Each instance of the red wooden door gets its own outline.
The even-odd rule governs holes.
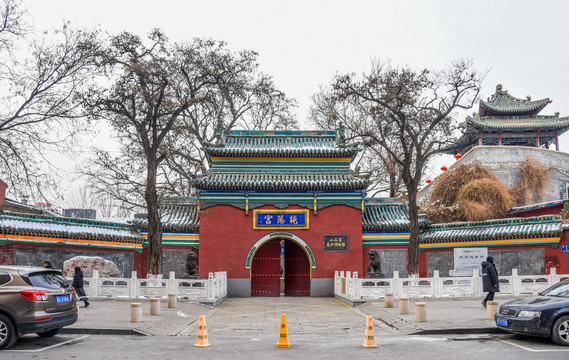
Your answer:
[[[251,267],[251,296],[280,296],[280,240],[270,240],[261,246],[254,255]]]
[[[310,264],[306,253],[301,246],[290,240],[285,240],[285,296],[310,296]]]

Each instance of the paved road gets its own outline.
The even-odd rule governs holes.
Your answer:
[[[90,307],[80,309],[80,320],[62,334],[50,339],[42,339],[32,335],[21,338],[12,349],[1,352],[1,359],[66,359],[70,358],[93,359],[175,359],[196,357],[207,359],[252,359],[308,357],[314,359],[333,357],[339,359],[390,357],[400,359],[479,359],[483,358],[518,359],[569,359],[569,349],[555,345],[548,339],[523,337],[496,332],[493,321],[486,319],[486,312],[480,305],[480,299],[420,300],[427,302],[427,323],[414,322],[413,300],[409,306],[410,314],[400,315],[397,307],[386,309],[383,303],[367,303],[354,309],[333,298],[231,298],[214,309],[191,301],[179,301],[177,309],[168,309],[164,300],[160,316],[149,316],[149,301],[143,300],[143,323],[130,324],[130,300],[93,300]],[[362,349],[366,314],[374,317],[377,349]],[[210,348],[202,349],[193,346],[196,340],[199,315],[206,315]],[[282,313],[287,314],[287,324],[291,349],[276,349]],[[445,335],[408,335],[417,333],[431,334],[437,332]],[[511,300],[503,298],[500,302]]]
[[[407,335],[382,335],[376,337],[378,348],[366,349],[361,347],[362,337],[311,335],[291,338],[291,349],[276,349],[277,336],[243,337],[215,337],[210,340],[211,347],[205,348],[197,348],[193,346],[195,339],[183,336],[133,336],[61,335],[48,340],[30,336],[21,340],[10,350],[2,351],[0,357],[4,360],[39,359],[51,360],[72,359],[90,360],[131,359],[143,360],[214,359],[229,360],[246,359],[250,360],[259,359],[396,359],[406,360],[429,359],[496,359],[505,360],[538,359],[566,360],[569,356],[569,349],[560,347],[542,339],[522,338],[511,335],[463,335],[443,336]]]

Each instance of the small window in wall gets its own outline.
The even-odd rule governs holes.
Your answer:
[[[12,281],[12,278],[10,274],[6,272],[0,271],[0,286],[4,285]]]
[[[566,191],[565,198],[568,199],[569,199],[569,182],[567,183],[566,184]]]

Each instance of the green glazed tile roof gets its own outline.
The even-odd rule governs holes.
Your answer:
[[[389,230],[409,230],[409,223],[408,208],[407,204],[398,198],[389,198],[383,199],[366,199],[364,210],[362,214],[362,225],[364,231]],[[430,223],[425,216],[420,216],[419,225],[423,227]]]
[[[468,126],[483,130],[498,131],[511,130],[515,131],[528,130],[554,131],[563,132],[569,129],[569,117],[564,117],[560,118],[553,116],[541,116],[510,117],[485,117],[480,119],[469,116],[467,118]]]
[[[220,144],[205,147],[205,151],[211,156],[219,156],[258,157],[352,157],[356,155],[359,150],[355,147],[343,147],[338,145],[337,139],[337,135],[335,131],[255,131],[233,130],[224,135]]]
[[[178,232],[182,232],[195,231],[199,230],[199,212],[197,206],[197,201],[195,198],[177,197],[167,198],[164,205],[160,206],[161,218],[163,231]],[[146,217],[140,217],[131,222],[132,225],[143,230],[147,230],[148,226],[148,221]]]
[[[124,224],[99,221],[41,215],[4,212],[0,214],[0,234],[7,235],[15,235],[69,239],[116,242],[122,242],[132,244],[141,244],[145,241],[140,235],[129,226]]]
[[[283,191],[303,191],[320,190],[324,191],[349,190],[362,190],[367,187],[370,181],[366,179],[358,178],[351,175],[343,174],[305,174],[291,173],[279,174],[271,173],[265,174],[225,173],[211,173],[205,177],[196,179],[193,183],[195,187],[204,190],[225,190],[232,191],[236,190],[253,191],[265,190],[266,191],[278,190]]]
[[[503,91],[500,89],[487,101],[480,100],[479,111],[481,117],[496,115],[536,115],[546,106],[552,101],[549,98],[533,101],[526,99],[521,99],[511,96],[507,91]]]
[[[498,240],[509,239],[527,239],[536,238],[559,237],[563,234],[559,216],[540,216],[542,217],[518,218],[495,220],[476,222],[461,222],[457,223],[430,225],[421,236],[420,243],[424,244],[441,242]]]

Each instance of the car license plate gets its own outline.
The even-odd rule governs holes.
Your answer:
[[[56,297],[57,303],[64,303],[69,302],[69,297],[68,295],[64,295],[62,296],[58,296]]]
[[[501,326],[507,327],[508,325],[508,320],[503,318],[498,317],[496,320],[496,323]]]

